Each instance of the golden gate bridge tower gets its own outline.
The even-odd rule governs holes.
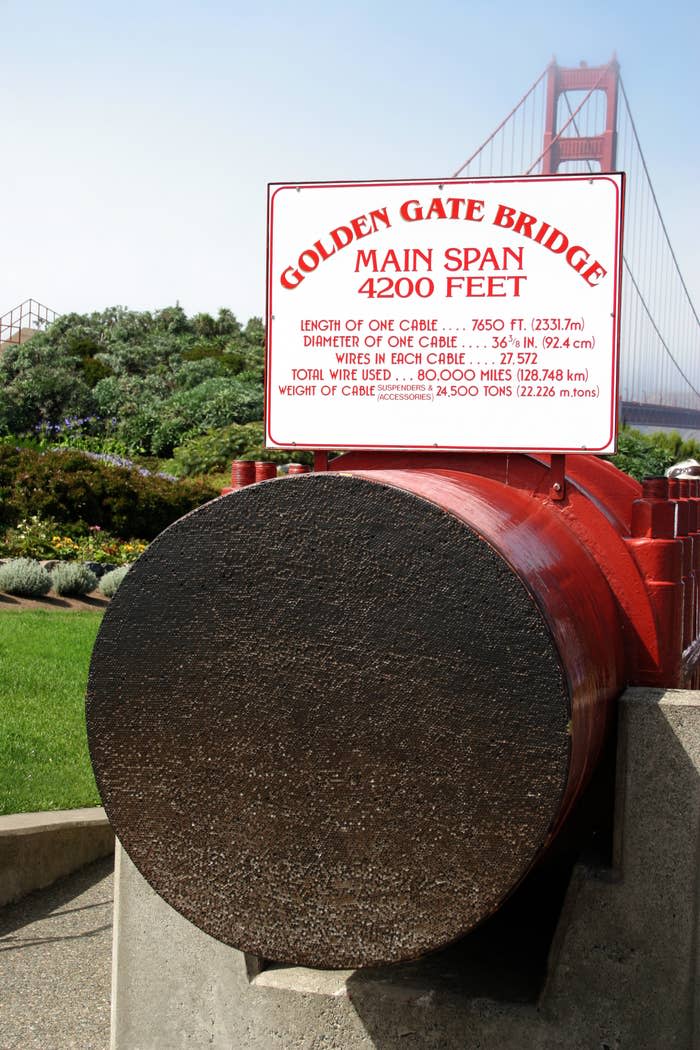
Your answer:
[[[600,170],[611,171],[616,169],[616,129],[619,81],[619,65],[614,58],[610,65],[599,68],[591,68],[585,65],[575,68],[561,68],[554,62],[548,67],[544,143],[542,158],[542,174],[556,174],[562,164],[573,162],[584,162],[590,165],[597,163]],[[565,136],[557,131],[559,102],[570,92],[590,92],[602,91],[605,101],[605,127],[599,133],[580,135],[574,127],[575,134]]]
[[[454,177],[534,175],[624,170],[627,174],[623,271],[620,384],[620,422],[651,429],[670,428],[700,436],[700,319],[676,257],[644,154],[616,56],[603,66],[562,67],[553,59],[500,124],[455,172]]]

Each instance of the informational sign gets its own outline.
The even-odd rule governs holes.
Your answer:
[[[619,312],[623,174],[443,181],[279,184],[268,187],[268,339],[266,381],[266,442],[269,447],[328,449],[408,449],[612,452],[616,441]]]

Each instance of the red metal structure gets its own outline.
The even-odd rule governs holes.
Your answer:
[[[700,481],[654,478],[641,485],[600,458],[589,456],[364,452],[316,458],[316,472],[263,481],[263,471],[234,463],[235,491],[181,519],[156,540],[128,575],[106,616],[93,656],[88,699],[88,736],[103,803],[131,858],[161,895],[209,934],[263,958],[312,966],[347,968],[408,960],[459,938],[496,911],[549,849],[600,760],[619,696],[626,685],[680,686],[694,682],[697,657]]]

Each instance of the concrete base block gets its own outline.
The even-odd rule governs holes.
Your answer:
[[[183,919],[151,890],[122,851],[118,850],[113,991],[112,1050],[371,1050],[689,1050],[700,1045],[700,992],[698,950],[700,818],[700,692],[632,689],[620,701],[614,863],[612,868],[575,867],[549,954],[546,978],[538,995],[525,1001],[485,994],[479,981],[456,972],[437,955],[421,963],[378,971],[317,971],[274,965],[262,968],[258,961],[215,941]]]
[[[0,906],[17,900],[34,890],[47,887],[57,879],[73,872],[86,864],[110,854],[114,848],[114,835],[102,807],[81,809],[19,814],[0,817]]]

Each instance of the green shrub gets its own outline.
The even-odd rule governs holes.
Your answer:
[[[51,588],[51,578],[45,568],[35,560],[24,558],[10,560],[0,567],[0,590],[13,595],[28,597],[39,597],[45,595]]]
[[[657,431],[648,436],[653,445],[665,456],[670,457],[669,465],[689,458],[700,459],[700,444],[692,438],[685,439],[676,431]]]
[[[167,398],[148,395],[142,398],[139,410],[123,420],[119,430],[127,444],[144,452],[163,457],[171,455],[173,448],[189,437],[232,422],[243,424],[258,419],[263,413],[263,388],[259,381],[235,376],[225,375],[206,378],[195,386],[176,390]]]
[[[225,470],[234,459],[264,460],[278,463],[291,462],[312,463],[313,455],[308,452],[291,452],[284,450],[269,450],[264,448],[264,424],[258,421],[242,424],[232,424],[189,439],[175,449],[173,457],[173,469],[179,476],[193,477]]]
[[[115,569],[103,575],[99,582],[99,590],[107,597],[113,597],[131,566],[127,565]]]
[[[84,595],[96,589],[98,581],[95,573],[84,564],[72,562],[56,565],[50,574],[53,590],[60,595]]]
[[[262,414],[262,382],[265,332],[262,322],[254,317],[243,327],[229,309],[221,310],[216,318],[204,313],[189,319],[179,305],[154,313],[129,311],[119,306],[88,315],[68,314],[60,316],[50,327],[20,346],[7,348],[0,356],[0,434],[34,434],[38,428],[63,435],[67,418],[91,422],[83,437],[114,436],[131,453],[148,452],[165,455],[188,435],[230,423],[254,420]]]
[[[94,404],[92,393],[83,375],[80,362],[65,349],[49,345],[43,333],[38,333],[35,337],[20,345],[6,347],[0,355],[0,432],[18,433],[31,430],[36,425],[47,420],[53,422],[68,415],[83,416],[90,414]]]
[[[112,465],[81,452],[67,450],[38,452],[32,449],[0,445],[0,524],[11,525],[34,516],[68,524],[85,533],[90,526],[103,529],[122,539],[140,538],[149,541],[175,520],[218,495],[218,489],[207,482],[188,480],[176,482],[154,475],[145,474],[138,469]]]
[[[262,446],[263,438],[263,425],[260,421],[244,424],[234,424],[193,437],[177,447],[173,455],[173,468],[179,476],[191,477],[220,471],[226,468],[233,459],[245,458],[254,458],[254,452]]]
[[[665,448],[656,440],[660,435],[646,435],[633,428],[623,426],[618,433],[618,451],[608,458],[619,469],[640,481],[645,477],[662,475],[667,467],[676,460],[670,448]]]

